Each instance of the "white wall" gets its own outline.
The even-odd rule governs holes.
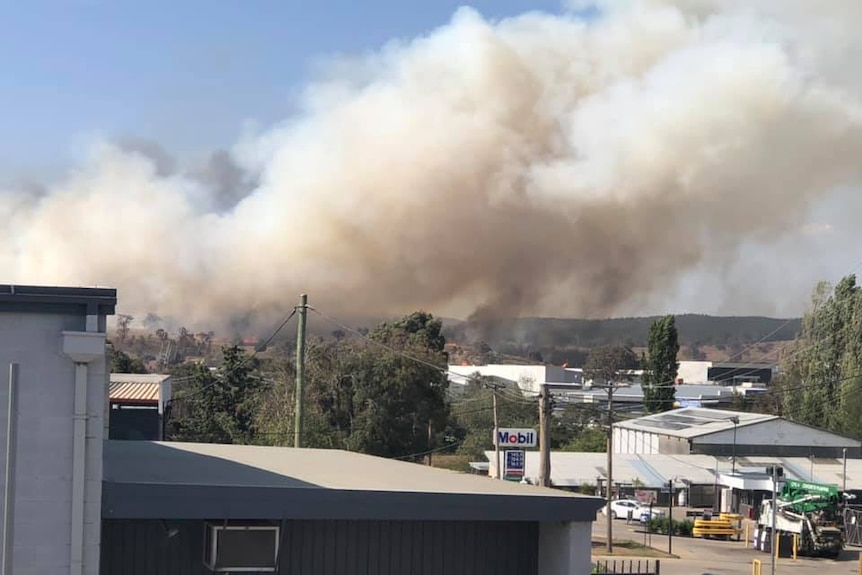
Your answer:
[[[614,442],[613,449],[614,453],[633,454],[655,454],[659,453],[659,436],[653,433],[625,428],[614,427]]]
[[[712,365],[712,361],[680,361],[677,376],[677,378],[682,378],[685,384],[704,384],[708,382],[708,370]]]
[[[527,392],[538,392],[540,383],[570,383],[574,385],[582,381],[582,374],[576,371],[572,371],[561,367],[536,365],[519,365],[491,364],[480,366],[471,366],[449,365],[448,370],[453,374],[457,374],[463,377],[450,375],[450,381],[454,384],[464,384],[469,376],[475,373],[479,373],[484,376],[491,376],[506,380],[513,386],[517,386]]]
[[[75,364],[62,353],[62,331],[84,331],[85,316],[26,313],[0,313],[0,470],[6,469],[5,457],[9,363],[19,363],[18,399],[13,542],[13,572],[17,575],[41,575],[68,574],[70,570],[74,392],[75,388]],[[100,537],[103,423],[107,391],[106,361],[103,357],[92,362],[89,367],[86,446],[87,450],[84,517],[84,574],[98,575]],[[4,474],[0,472],[0,488],[4,487]],[[0,517],[2,517],[2,497],[0,497]]]
[[[588,575],[591,570],[591,522],[554,522],[552,523],[540,523],[539,536],[539,567],[538,571],[540,575]]]

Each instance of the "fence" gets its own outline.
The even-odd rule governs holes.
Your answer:
[[[594,562],[591,573],[605,575],[660,575],[660,560],[653,561],[641,559],[632,559],[628,560],[616,559],[607,559]]]
[[[847,545],[859,547],[862,546],[862,509],[847,507],[844,511],[844,520],[845,536]]]

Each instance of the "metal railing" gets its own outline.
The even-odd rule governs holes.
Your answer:
[[[641,559],[606,559],[593,562],[591,573],[605,575],[660,575],[660,560],[653,561]]]

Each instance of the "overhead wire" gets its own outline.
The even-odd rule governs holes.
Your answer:
[[[298,307],[294,307],[293,311],[285,318],[265,341],[265,343],[255,348],[254,352],[244,357],[243,360],[226,372],[220,373],[218,371],[212,381],[186,394],[171,399],[170,401],[185,401],[197,396],[218,383],[223,382],[226,378],[245,366],[255,358],[260,351],[266,348],[297,313]]]

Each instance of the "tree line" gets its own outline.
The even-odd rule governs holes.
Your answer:
[[[814,289],[809,307],[802,320],[801,332],[792,346],[786,349],[780,363],[780,374],[774,381],[768,393],[754,404],[753,409],[786,417],[792,420],[856,438],[862,438],[862,294],[855,275],[848,275],[835,284],[821,282]]]
[[[351,337],[339,332],[338,337],[310,341],[306,358],[302,446],[306,447],[335,448],[419,461],[437,453],[456,454],[480,460],[484,451],[492,449],[493,405],[496,396],[501,427],[538,427],[538,401],[515,388],[500,388],[495,382],[475,374],[466,385],[450,385],[447,371],[448,361],[441,321],[430,314],[417,312]],[[189,363],[172,367],[173,397],[167,410],[165,427],[168,440],[293,446],[296,398],[294,358],[285,350],[252,355],[235,345],[222,347],[220,363],[215,367]],[[647,354],[639,359],[625,345],[600,348],[591,353],[590,376],[614,379],[643,364],[656,383],[676,372],[675,352],[665,347],[675,345],[675,329],[672,316],[657,321]],[[578,451],[605,451],[604,413],[591,406],[556,404],[551,427],[551,449]],[[145,372],[141,359],[120,351],[111,352],[112,371]],[[657,386],[649,408],[659,410],[668,408],[667,387]]]

